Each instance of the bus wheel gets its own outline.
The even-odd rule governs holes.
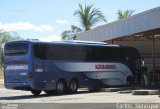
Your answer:
[[[58,80],[56,84],[56,88],[55,92],[58,94],[63,94],[64,93],[66,88],[66,84],[65,81],[61,80]]]
[[[79,85],[77,80],[76,79],[72,79],[70,82],[68,87],[67,88],[67,92],[70,93],[76,93],[78,89]]]
[[[36,96],[39,96],[42,91],[40,90],[33,90],[35,89],[31,90],[31,93]]]

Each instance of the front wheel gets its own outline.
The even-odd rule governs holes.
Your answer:
[[[31,93],[36,96],[39,96],[42,91],[40,90],[31,90]]]
[[[67,88],[67,92],[70,93],[76,93],[78,89],[79,86],[78,81],[74,80],[71,80],[68,87]]]

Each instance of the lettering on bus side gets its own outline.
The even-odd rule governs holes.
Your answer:
[[[116,69],[116,65],[115,64],[111,65],[98,64],[96,64],[95,67],[95,69]]]
[[[27,70],[28,69],[28,65],[8,65],[10,66],[6,66],[6,70]]]

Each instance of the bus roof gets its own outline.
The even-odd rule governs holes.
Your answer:
[[[64,44],[79,45],[86,45],[101,46],[107,46],[120,47],[119,45],[114,45],[103,42],[99,42],[87,41],[73,40],[59,41],[55,41],[49,42],[37,40],[19,40],[15,41],[12,41],[6,42],[6,44],[11,43],[24,43],[22,42],[29,43],[46,43],[50,44],[48,43],[52,44],[50,43],[59,44]]]

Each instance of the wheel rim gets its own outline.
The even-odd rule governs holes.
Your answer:
[[[59,82],[61,83],[57,84],[57,90],[62,91],[64,90],[64,86],[63,82]]]
[[[72,83],[71,81],[70,88],[73,92],[74,91],[77,89],[77,84],[74,80]]]

